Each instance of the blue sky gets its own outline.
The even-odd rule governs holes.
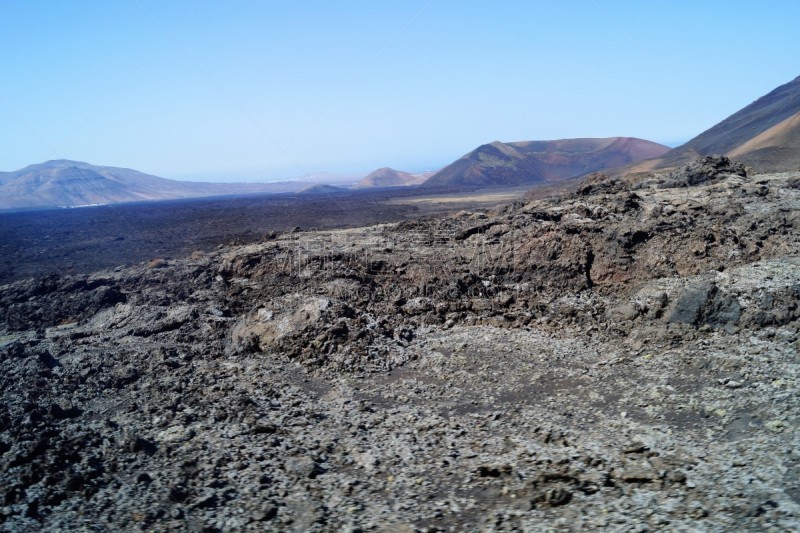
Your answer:
[[[397,1],[151,1],[147,0],[49,1],[0,0],[0,170],[12,170],[49,159],[64,158],[136,169],[169,178],[250,181],[292,178],[316,171],[363,174],[382,165],[414,171],[439,167],[486,142],[580,137],[635,136],[674,145],[685,141],[772,89],[800,75],[799,1],[573,1],[557,2]]]

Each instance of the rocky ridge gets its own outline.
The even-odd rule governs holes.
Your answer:
[[[447,531],[555,528],[791,530],[800,526],[800,469],[798,421],[800,361],[800,174],[748,175],[744,168],[723,158],[709,158],[635,185],[594,174],[573,193],[481,212],[338,231],[289,233],[255,245],[222,248],[204,256],[78,276],[53,276],[0,286],[0,358],[3,402],[0,411],[1,530],[122,529]]]

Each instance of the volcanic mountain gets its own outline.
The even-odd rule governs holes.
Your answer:
[[[55,207],[70,207],[86,205],[115,203],[268,192],[286,192],[298,190],[309,184],[296,182],[270,183],[209,183],[176,181],[150,175],[130,169],[92,165],[84,162],[64,160],[54,160],[39,164],[35,164],[13,172],[0,172],[0,209]]]
[[[749,165],[759,172],[773,172],[800,169],[800,76],[792,81],[777,88],[686,143],[670,151],[662,157],[627,166],[612,173],[618,175],[635,172],[644,172],[664,170],[682,165],[700,156],[717,154],[726,155]]]
[[[353,188],[388,187],[417,185],[422,183],[433,174],[431,173],[412,173],[396,170],[388,167],[384,167],[373,171],[353,186]]]
[[[669,151],[668,147],[650,141],[627,137],[586,138],[545,141],[528,141],[505,143],[497,141],[481,146],[436,173],[424,183],[424,187],[459,186],[511,186],[529,184],[538,184],[562,180],[626,164],[631,162],[660,156]]]

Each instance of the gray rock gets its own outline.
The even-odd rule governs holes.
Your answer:
[[[308,457],[301,456],[297,457],[290,457],[285,460],[284,467],[287,473],[299,478],[314,478],[325,471],[314,460]]]
[[[741,316],[742,311],[739,303],[735,297],[721,292],[714,282],[700,282],[684,287],[678,295],[667,317],[667,322],[674,323],[683,323],[698,326],[704,324],[719,328],[729,324],[736,324]]]

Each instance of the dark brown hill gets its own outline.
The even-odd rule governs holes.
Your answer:
[[[507,143],[496,141],[479,147],[438,172],[424,183],[424,187],[461,186],[510,186],[554,182],[589,173],[619,166],[635,161],[660,156],[670,150],[666,146],[640,139],[625,137],[589,138],[546,141],[527,141]]]
[[[612,174],[619,175],[637,172],[646,172],[666,170],[688,163],[698,157],[716,154],[725,155],[743,162],[760,172],[770,172],[800,169],[800,76],[790,82],[775,89],[684,144],[670,151],[662,157],[623,167]]]

